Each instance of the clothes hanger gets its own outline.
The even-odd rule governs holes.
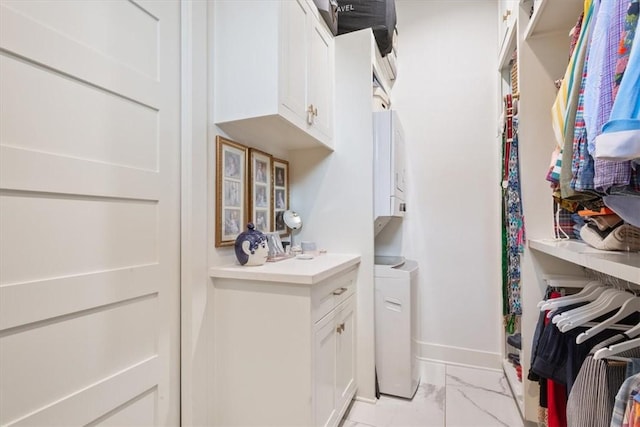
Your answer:
[[[574,324],[581,319],[581,324],[605,314],[620,306],[628,299],[630,294],[618,289],[609,289],[600,295],[598,299],[589,304],[585,305],[564,313],[564,316],[557,319],[554,318],[556,324],[560,330],[570,324]]]
[[[623,319],[636,312],[640,312],[640,298],[634,297],[624,302],[618,311],[611,317],[583,332],[578,335],[575,343],[580,344],[584,342],[588,339],[598,334]]]
[[[628,340],[628,338],[625,334],[627,333],[620,333],[602,341],[595,344],[589,353],[594,354],[598,350]],[[612,325],[610,329],[616,329],[621,325]]]
[[[608,359],[617,360],[624,359],[624,361],[628,361],[628,358],[613,358],[617,356],[616,355],[632,349],[640,348],[640,338],[636,338],[624,342],[600,349],[601,350],[596,351],[593,357],[596,360],[605,358]]]
[[[633,339],[639,337],[640,337],[640,323],[637,325],[636,325],[624,332],[624,336],[625,334],[629,339]]]
[[[547,318],[553,318],[553,323],[558,323],[562,318],[566,317],[567,313],[578,311],[586,309],[586,305],[570,310],[560,314],[561,317],[556,316],[556,311],[560,308],[564,306],[578,303],[585,302],[589,303],[589,307],[592,307],[596,304],[602,303],[603,299],[611,294],[614,289],[606,286],[602,286],[593,290],[592,292],[578,299],[571,301],[570,304],[566,304],[556,308],[554,308],[547,313]]]
[[[613,310],[622,306],[626,302],[637,297],[635,295],[624,291],[619,291],[619,293],[608,298],[604,304],[600,304],[596,307],[590,310],[564,320],[561,325],[558,326],[563,333],[571,330],[582,325],[587,322],[606,314]]]
[[[560,302],[578,297],[585,295],[589,293],[594,289],[602,285],[597,280],[592,280],[586,281],[585,278],[584,284],[581,290],[574,294],[551,299],[543,299],[537,303],[537,307],[542,311],[547,311],[542,307],[552,302]],[[563,288],[563,283],[560,279],[551,287],[556,288]],[[575,285],[570,287],[576,287]],[[570,283],[575,283],[575,281]]]
[[[586,301],[593,301],[603,292],[609,288],[599,281],[591,281],[578,293],[573,295],[551,299],[549,300],[541,301],[538,305],[541,311],[545,311],[549,310],[552,311],[565,306]]]
[[[597,295],[597,297],[587,300],[585,296],[582,302],[587,301],[590,303],[556,315],[553,313],[548,313],[553,316],[552,321],[555,324],[559,324],[572,316],[575,316],[588,311],[591,309],[595,308],[604,303],[613,295],[619,294],[620,290],[609,287],[603,287],[596,291],[590,296]]]
[[[540,301],[536,306],[542,311],[546,311],[555,307],[556,306],[563,306],[573,304],[573,300],[583,297],[589,294],[597,288],[604,286],[601,282],[593,280],[589,282],[577,293],[572,295],[556,298],[544,300]],[[567,301],[567,303],[563,302]]]

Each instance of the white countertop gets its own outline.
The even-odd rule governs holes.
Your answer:
[[[243,266],[236,264],[209,268],[209,276],[213,278],[220,278],[250,280],[287,283],[312,285],[320,282],[351,267],[360,263],[360,256],[351,254],[322,254],[310,260],[305,260],[293,258],[277,262],[268,262],[260,266]]]

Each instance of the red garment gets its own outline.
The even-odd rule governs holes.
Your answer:
[[[548,421],[548,427],[567,427],[567,420],[566,413],[567,399],[566,386],[548,379],[547,384]],[[561,297],[563,295],[558,292],[551,292],[550,299]],[[551,320],[545,317],[545,325],[547,325]]]
[[[567,427],[567,420],[566,411],[567,401],[566,386],[555,382],[551,380],[547,380],[548,388],[547,386],[548,410],[548,427]]]

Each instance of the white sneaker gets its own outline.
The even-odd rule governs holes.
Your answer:
[[[589,223],[582,227],[580,231],[580,235],[585,242],[596,249],[614,251],[640,251],[640,228],[627,224],[622,223],[614,228],[604,231],[600,231],[598,227],[594,224]]]

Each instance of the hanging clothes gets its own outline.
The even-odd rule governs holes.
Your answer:
[[[640,38],[637,29],[640,0],[586,0],[583,5],[583,13],[576,28],[580,28],[578,39],[573,33],[571,44],[573,51],[552,109],[552,123],[557,143],[546,179],[553,183],[554,199],[559,203],[573,201],[585,208],[595,210],[606,205],[618,213],[631,225],[640,226],[640,39],[634,50],[635,41]],[[605,140],[614,142],[606,146],[609,154],[598,154],[598,143]],[[627,237],[635,241],[639,239],[635,230]],[[623,151],[627,157],[616,158]],[[623,150],[613,154],[612,150]]]
[[[616,330],[605,330],[597,336],[591,338],[580,344],[576,344],[576,337],[587,329],[586,327],[579,327],[564,333],[559,330],[555,324],[549,324],[542,332],[536,349],[536,353],[532,355],[531,368],[532,372],[542,378],[550,379],[567,386],[567,393],[570,393],[583,362],[591,351],[598,343],[615,335],[620,335]],[[554,312],[554,317],[565,312],[588,304],[587,301],[562,307]],[[623,323],[634,324],[638,317],[634,315],[624,319]],[[616,310],[595,320],[600,321],[614,314]]]
[[[585,360],[576,379],[575,385],[569,396],[567,404],[567,419],[568,427],[609,427],[612,419],[615,397],[618,391],[626,378],[626,363],[606,360],[595,360],[591,354]],[[636,356],[640,356],[640,348],[634,352]]]
[[[640,374],[637,374],[629,376],[629,372],[626,373],[628,377],[624,382],[616,395],[613,410],[610,427],[622,427],[627,406],[634,390],[638,390],[640,387]]]
[[[521,195],[519,161],[518,139],[517,132],[514,132],[514,137],[510,145],[508,167],[508,183],[506,192],[507,216],[508,278],[508,290],[509,312],[512,315],[522,315],[522,310],[520,288],[521,269],[520,258],[524,250],[525,241],[524,220]]]
[[[578,99],[574,129],[572,168],[572,179],[570,183],[571,188],[579,192],[589,191],[594,189],[594,164],[592,156],[588,153],[586,124],[584,118],[584,95],[588,73],[589,59],[587,54],[583,68],[582,79]]]
[[[629,61],[629,57],[638,22],[638,16],[640,12],[640,0],[631,0],[628,7],[627,14],[624,20],[624,30],[620,42],[618,52],[618,57],[615,70],[613,94],[615,100],[623,76]]]
[[[623,45],[622,61],[625,61],[624,56],[628,52],[627,65],[620,79],[620,83],[609,121],[604,125],[603,132],[597,140],[596,149],[596,157],[600,159],[618,160],[640,158],[640,47],[640,32],[636,31],[638,19],[638,2],[634,1],[629,7],[626,19],[626,33],[624,39],[620,41]]]
[[[506,95],[505,100],[505,127],[503,137],[503,177],[502,181],[503,197],[503,260],[506,273],[503,277],[503,293],[506,297],[506,305],[505,322],[507,326],[507,332],[511,333],[515,331],[516,318],[522,314],[522,309],[520,291],[520,281],[521,273],[520,256],[524,252],[525,238],[524,220],[521,195],[517,121],[514,113],[511,95]]]
[[[546,389],[547,413],[547,427],[566,427],[567,425],[566,411],[567,393],[567,389],[565,385],[551,379],[547,379]],[[558,292],[551,292],[551,298],[557,298],[562,296],[562,294]],[[550,321],[545,315],[544,321],[547,326]]]
[[[614,2],[603,49],[604,58],[600,69],[601,77],[599,87],[600,88],[597,115],[595,119],[595,127],[589,137],[589,149],[591,154],[595,155],[597,137],[602,133],[602,128],[609,120],[614,102],[613,93],[615,74],[615,69],[618,57],[618,48],[623,35],[625,17],[631,0],[619,0]],[[595,188],[603,192],[614,186],[625,186],[629,184],[631,177],[631,171],[629,162],[623,161],[608,161],[596,157],[594,184]]]
[[[600,0],[593,25],[591,38],[588,48],[589,66],[587,72],[588,76],[585,85],[584,118],[586,124],[589,154],[594,154],[596,137],[600,132],[601,126],[607,121],[613,100],[613,85],[614,71],[617,59],[617,50],[623,28],[622,23],[622,16],[626,12],[629,0]]]
[[[614,160],[640,158],[640,34],[637,30],[640,7],[638,0],[633,0],[630,4],[624,21],[625,27],[620,43],[618,62],[616,68],[616,79],[623,91],[619,90],[615,98],[610,121],[604,125],[603,134],[598,137],[596,147],[597,162],[619,164],[614,161],[609,162],[605,159]],[[624,162],[630,175],[629,185],[613,186],[608,190],[610,194],[604,197],[605,204],[616,212],[627,222],[640,228],[640,161]],[[635,233],[628,237],[639,244],[640,237]]]
[[[539,397],[538,420],[539,425],[545,427],[549,427],[549,412],[548,408],[549,404],[548,399],[548,392],[549,380],[542,378],[530,369],[527,376],[527,379],[534,382],[538,382],[539,386]],[[548,320],[546,317],[547,312],[540,312],[534,333],[532,344],[531,358],[532,361],[530,365],[533,366],[533,361],[537,356],[540,339],[543,332],[544,328],[548,326]],[[546,288],[544,300],[560,297],[562,293],[556,292],[551,286]],[[551,414],[551,418],[555,418],[554,414]]]
[[[552,123],[557,145],[561,149],[559,159],[561,163],[560,172],[560,188],[562,199],[577,196],[571,187],[572,173],[571,168],[573,153],[574,126],[585,56],[587,51],[591,19],[593,15],[596,2],[585,0],[583,16],[580,26],[580,32],[559,90],[552,108]]]
[[[608,423],[611,419],[613,409],[613,398],[626,376],[626,363],[621,374],[598,365],[603,361],[592,362],[594,368],[586,374],[581,372],[585,369],[585,364],[595,351],[603,346],[607,346],[628,339],[625,335],[614,329],[606,329],[579,344],[576,342],[578,335],[587,330],[587,326],[579,326],[563,333],[555,323],[550,323],[544,312],[541,312],[534,336],[528,379],[541,382],[541,408],[544,403],[548,410],[548,420],[549,426],[563,427],[568,426],[599,427],[606,417]],[[600,376],[611,384],[606,394],[593,394],[590,387],[599,387],[589,383],[589,376],[598,370]],[[550,319],[569,311],[590,304],[590,302],[584,301],[557,308]],[[633,313],[620,321],[621,324],[635,325],[640,320],[639,313]],[[593,320],[595,322],[600,322],[614,315],[618,308]],[[584,401],[597,408],[595,413],[590,409],[582,409]],[[583,417],[599,421],[595,424],[579,424],[585,421]],[[560,295],[548,289],[547,294],[549,300]],[[579,393],[573,397],[573,406],[570,408],[568,403],[574,393]],[[573,417],[573,425],[569,419],[570,412]],[[581,375],[587,377],[579,380]],[[573,391],[578,387],[578,392]]]

